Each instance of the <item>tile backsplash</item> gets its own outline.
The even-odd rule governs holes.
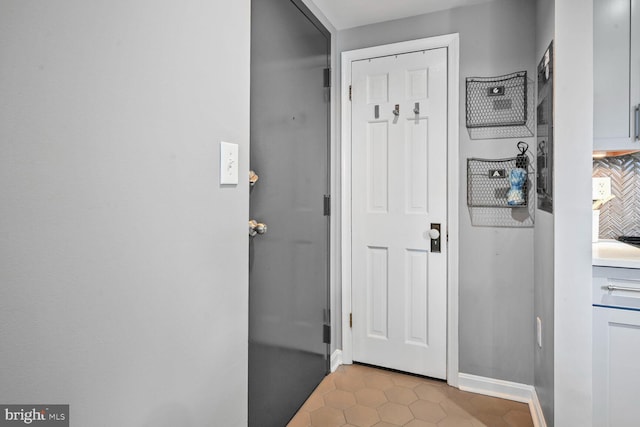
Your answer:
[[[640,153],[616,157],[610,157],[593,160],[593,177],[611,177],[611,193],[616,197],[601,208],[600,217],[600,239],[613,239],[621,235],[640,236]]]

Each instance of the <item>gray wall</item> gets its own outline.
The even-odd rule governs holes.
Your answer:
[[[552,427],[554,419],[554,277],[554,222],[553,215],[541,210],[536,210],[535,237],[535,252],[534,256],[535,272],[534,312],[536,317],[540,317],[542,324],[542,349],[535,344],[534,365],[534,385],[548,426]],[[554,0],[536,0],[536,64],[541,58],[554,37]],[[535,333],[535,322],[532,326]]]
[[[72,426],[198,427],[207,425],[244,426],[247,421],[247,244],[249,116],[249,1],[182,1],[178,2],[82,0],[4,0],[0,7],[0,267],[0,403],[70,403]],[[240,144],[240,186],[224,188],[218,185],[218,142],[224,140]]]
[[[494,2],[345,30],[338,33],[338,52],[378,45],[457,32],[460,36],[460,255],[460,372],[528,384],[533,384],[533,229],[505,229],[472,227],[466,204],[466,159],[470,157],[499,158],[518,154],[515,145],[518,139],[494,140],[470,140],[465,125],[465,78],[473,76],[495,76],[526,69],[532,76],[535,71],[535,14],[534,3],[528,1],[496,0]],[[533,147],[533,138],[526,138],[527,142]]]

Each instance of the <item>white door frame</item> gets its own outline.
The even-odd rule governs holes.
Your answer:
[[[341,168],[341,207],[342,299],[342,362],[349,364],[353,362],[352,343],[352,332],[349,324],[352,302],[351,264],[352,260],[351,233],[351,155],[352,149],[351,107],[349,97],[349,89],[351,82],[351,61],[438,48],[448,48],[448,71],[447,156],[447,212],[448,230],[447,292],[447,382],[457,388],[459,359],[458,346],[458,310],[459,192],[459,34],[455,33],[446,35],[391,44],[343,52],[341,60],[342,70],[341,103],[342,107]]]

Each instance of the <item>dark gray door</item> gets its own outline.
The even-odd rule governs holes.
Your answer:
[[[251,168],[260,177],[250,192],[250,218],[267,225],[267,232],[250,238],[249,298],[249,427],[284,427],[328,371],[328,346],[324,337],[329,320],[328,305],[328,242],[329,218],[324,211],[324,196],[328,194],[329,89],[325,87],[325,70],[329,65],[330,35],[298,0],[253,0],[252,5],[251,75]]]

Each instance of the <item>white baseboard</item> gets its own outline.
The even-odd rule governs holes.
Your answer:
[[[534,427],[547,427],[542,408],[538,398],[536,391],[534,387],[532,395],[532,400],[529,404],[534,425]]]
[[[515,401],[525,403],[529,405],[534,427],[546,427],[546,423],[535,388],[533,386],[467,374],[459,373],[459,387],[461,390]]]
[[[337,349],[331,354],[330,365],[331,372],[335,372],[338,367],[343,364],[342,355],[342,351],[339,349]]]

